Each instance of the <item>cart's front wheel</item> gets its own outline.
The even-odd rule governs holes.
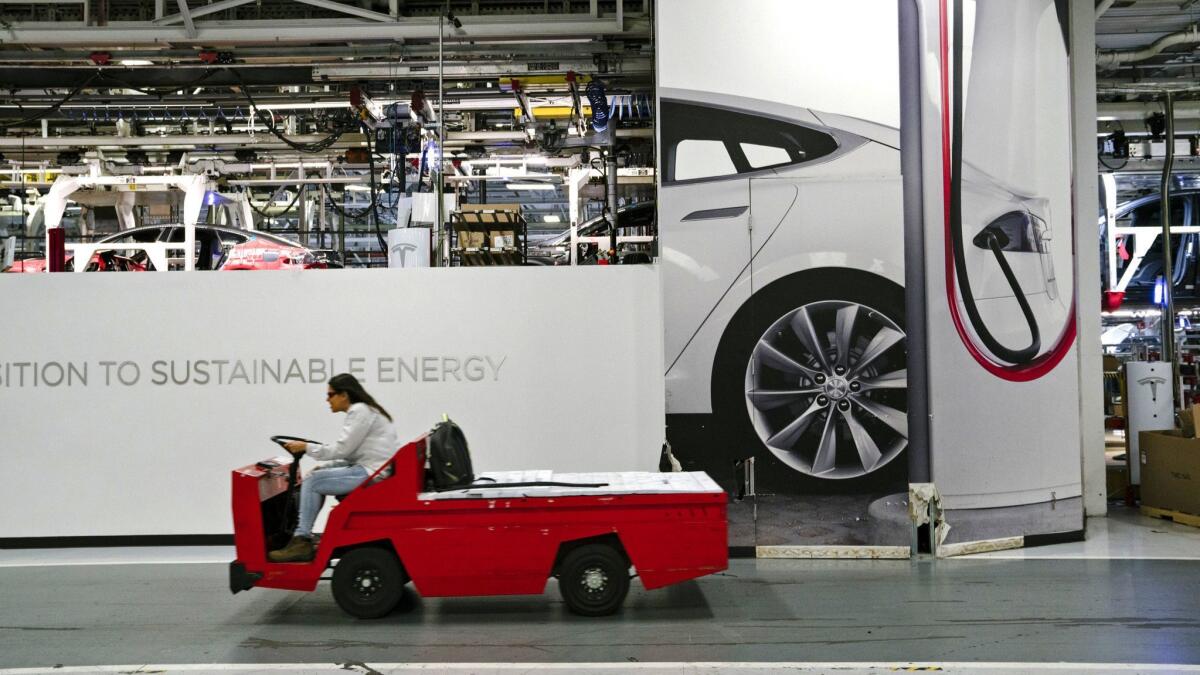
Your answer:
[[[346,553],[336,565],[332,578],[332,591],[337,604],[347,613],[357,618],[368,619],[379,618],[391,612],[399,602],[408,579],[397,558],[391,551],[379,548],[357,548]]]
[[[601,616],[611,614],[621,606],[628,592],[630,584],[629,566],[620,552],[605,544],[588,544],[570,551],[560,566],[559,579],[560,592],[569,609],[574,613],[585,616]]]

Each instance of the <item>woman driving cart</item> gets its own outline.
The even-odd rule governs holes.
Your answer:
[[[307,454],[316,460],[329,460],[328,464],[317,467],[301,484],[298,525],[290,541],[283,548],[269,552],[268,559],[273,562],[308,562],[315,557],[312,529],[326,496],[346,495],[362,483],[392,457],[400,445],[392,423],[392,417],[365,390],[353,375],[345,373],[333,376],[328,382],[327,399],[331,412],[348,414],[337,442],[330,444],[296,441],[288,441],[282,445],[299,461],[300,455]]]

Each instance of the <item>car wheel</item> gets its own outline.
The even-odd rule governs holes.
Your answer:
[[[564,558],[558,575],[560,590],[563,600],[573,613],[584,616],[602,616],[614,613],[622,604],[628,592],[630,584],[629,565],[622,554],[609,545],[601,544],[587,544],[570,551]]]
[[[332,578],[332,591],[336,602],[343,611],[357,618],[368,619],[379,618],[391,612],[399,602],[408,579],[397,557],[391,551],[381,548],[365,547],[351,550],[344,555],[335,567]]]
[[[713,380],[714,410],[723,422],[797,472],[792,482],[811,485],[813,481],[847,487],[866,480],[896,460],[907,447],[907,371],[902,289],[887,282],[840,269],[824,274],[782,280],[760,291],[734,316],[718,351]]]

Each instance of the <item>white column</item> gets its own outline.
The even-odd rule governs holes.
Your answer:
[[[1107,509],[1103,419],[1103,388],[1100,310],[1100,257],[1099,252],[1097,166],[1095,152],[1095,133],[1097,116],[1095,62],[1095,8],[1092,0],[1074,0],[1070,7],[1071,21],[1072,95],[1073,119],[1075,240],[1076,244],[1075,267],[1077,308],[1082,476],[1084,508],[1087,516],[1105,516]]]
[[[52,186],[47,196],[40,201],[42,208],[46,228],[45,243],[45,249],[48,257],[50,248],[49,237],[49,230],[61,226],[61,221],[64,214],[67,202],[67,197],[79,188],[79,180],[73,177],[60,175]]]
[[[184,267],[185,271],[195,271],[195,226],[199,216],[206,190],[207,184],[206,178],[201,175],[194,175],[185,185],[184,213]]]

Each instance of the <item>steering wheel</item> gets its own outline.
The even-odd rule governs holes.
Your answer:
[[[286,443],[295,441],[307,443],[319,443],[319,441],[297,437],[284,435],[273,435],[269,439],[275,443],[286,449],[285,445]],[[299,455],[304,453],[295,453]]]
[[[270,437],[270,440],[286,450],[285,444],[289,442],[296,441],[307,443],[320,443],[309,439],[284,435],[275,435]],[[303,451],[296,453],[289,452],[293,459],[289,472],[290,483],[290,487],[294,487],[296,474],[299,467],[299,460],[306,453]]]
[[[293,461],[289,467],[289,481],[288,490],[290,494],[295,492],[296,487],[298,470],[300,465],[300,459],[304,452],[294,453],[289,452],[292,456]],[[285,443],[295,441],[310,443],[319,443],[316,441],[298,437],[283,435],[275,435],[270,437],[270,440],[286,450]]]

